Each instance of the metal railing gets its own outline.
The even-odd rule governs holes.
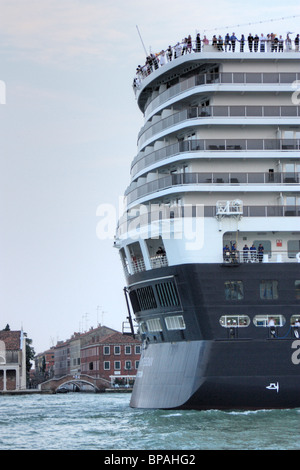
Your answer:
[[[214,84],[221,85],[287,85],[292,86],[290,85],[300,79],[300,73],[294,72],[277,72],[273,73],[267,72],[213,72],[200,73],[183,80],[158,94],[159,95],[151,94],[149,97],[144,107],[146,117],[157,107],[163,104],[175,96],[199,86],[214,85]]]
[[[235,250],[223,251],[223,263],[267,263],[296,262],[300,262],[300,259],[297,258],[298,252],[294,251],[274,251],[270,252],[254,250],[250,248],[246,250]]]
[[[131,172],[133,177],[138,172],[142,170],[148,166],[181,153],[204,151],[289,151],[300,151],[300,139],[194,139],[192,140],[186,140],[169,145],[145,155],[141,152],[135,157],[132,163]]]
[[[242,41],[238,39],[233,43],[230,41],[227,45],[223,39],[221,41],[215,40],[209,40],[204,37],[200,42],[193,40],[189,43],[184,42],[171,46],[167,49],[162,51],[158,54],[150,54],[146,59],[145,65],[137,67],[136,73],[136,77],[134,81],[134,88],[139,88],[142,81],[154,72],[167,63],[177,59],[186,54],[199,53],[203,52],[232,53],[238,52],[243,53],[265,54],[269,52],[274,53],[282,53],[299,52],[299,42],[291,39],[288,37],[283,41],[275,42],[277,41],[272,38],[259,39],[250,45],[246,38]]]
[[[287,106],[248,106],[241,105],[237,106],[207,106],[191,107],[184,109],[165,118],[161,119],[157,122],[153,123],[149,121],[142,127],[138,135],[138,144],[141,145],[148,139],[152,137],[156,134],[165,130],[175,125],[180,124],[187,120],[195,119],[214,118],[292,118],[300,116],[300,106],[295,105]]]
[[[171,174],[154,180],[137,187],[133,187],[135,183],[132,183],[125,192],[125,196],[127,197],[127,203],[130,203],[140,198],[162,190],[181,185],[230,185],[273,184],[299,184],[300,180],[300,173],[272,172],[265,173],[251,172],[244,173],[238,172],[209,172],[205,173],[189,173]]]
[[[142,215],[132,216],[126,213],[119,219],[117,229],[117,236],[120,236],[132,230],[136,230],[136,226],[146,226],[152,223],[164,220],[172,223],[173,220],[184,219],[184,217],[216,217],[217,213],[217,209],[216,205],[210,206],[204,206],[199,208],[195,205],[187,208],[185,206],[169,207],[164,207],[160,210],[150,210]],[[273,205],[267,206],[247,205],[243,205],[243,217],[300,217],[300,206],[296,205]]]

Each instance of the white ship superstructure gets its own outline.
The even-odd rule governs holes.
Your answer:
[[[300,109],[297,92],[300,83],[299,52],[261,53],[220,52],[208,45],[202,52],[183,55],[156,70],[140,82],[140,88],[136,89],[137,101],[145,117],[145,123],[138,136],[138,153],[132,162],[131,183],[126,192],[127,206],[124,218],[120,221],[118,243],[123,247],[129,272],[153,268],[153,259],[158,247],[163,244],[166,252],[166,261],[170,265],[186,262],[220,263],[223,259],[223,247],[235,243],[240,254],[244,247],[255,242],[256,250],[261,242],[264,246],[264,262],[296,261],[296,255],[300,250],[300,235],[299,216],[300,196],[299,187],[300,165],[299,153],[300,133],[299,121]],[[199,225],[182,221],[182,217],[200,217],[204,218]],[[147,242],[149,234],[163,237],[157,243]],[[140,237],[138,242],[130,244],[130,227],[133,227],[133,238]],[[163,234],[166,219],[166,239]],[[201,234],[196,232],[201,227]]]
[[[299,45],[285,44],[284,49],[265,48],[224,51],[219,45],[202,44],[200,50],[196,47],[159,66],[154,59],[138,72],[134,87],[138,106],[144,115],[144,124],[138,135],[138,150],[131,167],[131,182],[125,193],[126,201],[124,214],[119,221],[115,245],[119,249],[127,281],[126,289],[145,347],[132,399],[132,407],[229,407],[232,400],[235,407],[265,407],[268,394],[260,403],[254,395],[234,395],[242,384],[257,383],[257,390],[269,390],[262,380],[272,379],[266,364],[259,369],[256,353],[264,354],[267,339],[274,338],[273,347],[285,348],[283,355],[288,355],[292,376],[299,374],[290,358],[290,351],[297,334],[300,294],[300,101],[298,94],[300,79],[300,60]],[[227,367],[226,357],[230,360],[241,358],[234,371]],[[287,398],[282,393],[271,406],[280,407]],[[217,354],[222,355],[224,365],[211,367]],[[216,391],[222,382],[225,392],[217,396]],[[275,335],[266,327],[274,321]],[[249,368],[245,367],[245,357],[250,359]],[[278,339],[290,340],[289,346]],[[274,364],[272,372],[279,371]]]

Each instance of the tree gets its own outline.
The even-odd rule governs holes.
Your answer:
[[[31,362],[34,358],[35,357],[35,353],[34,348],[30,345],[32,344],[32,340],[28,338],[26,333],[24,333],[24,335],[26,338],[26,369],[27,379],[27,383],[29,382],[30,372],[31,366],[32,366]]]

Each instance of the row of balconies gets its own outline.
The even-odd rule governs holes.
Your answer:
[[[199,86],[216,85],[244,85],[248,86],[257,85],[264,85],[261,91],[266,93],[267,89],[266,85],[279,86],[277,91],[280,91],[283,85],[291,87],[293,83],[300,79],[300,73],[294,72],[282,72],[278,73],[262,72],[209,72],[204,74],[199,74],[181,81],[166,90],[161,91],[158,95],[151,94],[147,102],[145,108],[145,115],[147,116],[157,108],[169,100],[178,95]],[[260,91],[259,86],[256,91]],[[204,90],[208,91],[209,89]]]
[[[225,151],[229,152],[236,151],[300,151],[300,139],[237,139],[200,139],[186,140],[165,146],[146,155],[144,155],[141,151],[133,161],[131,171],[132,177],[149,166],[182,153],[201,151],[207,152],[218,151]]]
[[[149,225],[154,222],[165,220],[170,222],[187,217],[216,217],[219,212],[219,204],[214,205],[190,206],[186,209],[185,207],[164,207],[161,209],[147,212],[133,216],[126,213],[119,219],[117,230],[117,238],[131,231],[136,231],[137,227],[141,227]],[[237,213],[243,217],[300,217],[300,204],[290,205],[247,205],[242,206],[242,213]]]
[[[149,121],[141,128],[138,138],[139,148],[148,140],[167,129],[169,129],[173,126],[181,124],[194,119],[198,120],[197,125],[203,123],[207,124],[207,118],[212,125],[211,119],[215,119],[217,124],[235,124],[235,121],[230,122],[227,118],[236,119],[237,124],[241,125],[241,117],[246,124],[246,119],[258,119],[257,124],[270,124],[270,118],[272,124],[279,124],[278,120],[289,118],[288,124],[298,125],[299,123],[297,119],[300,115],[300,106],[295,105],[285,106],[262,106],[256,105],[220,106],[197,106],[184,109],[154,123]]]
[[[170,174],[141,185],[133,189],[135,183],[131,184],[125,193],[127,200],[127,204],[130,204],[138,199],[166,189],[183,185],[217,185],[218,189],[222,192],[224,185],[263,185],[267,184],[274,185],[281,185],[280,192],[283,185],[287,185],[289,190],[296,185],[296,192],[300,190],[299,184],[300,182],[300,173],[272,172],[264,173],[266,172],[208,172],[202,173],[196,172],[194,173],[181,173]],[[256,191],[260,191],[259,186]]]

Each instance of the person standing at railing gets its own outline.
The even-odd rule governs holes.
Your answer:
[[[258,252],[258,258],[259,262],[262,262],[264,253],[264,248],[261,243],[260,245],[259,243]]]
[[[248,43],[249,51],[252,52],[253,45],[253,41],[254,39],[251,33],[249,33],[248,38],[247,37]]]
[[[295,51],[298,52],[299,52],[299,46],[300,38],[299,40],[299,35],[298,33],[294,41],[295,43]]]
[[[259,38],[257,34],[256,34],[253,41],[254,41],[254,52],[258,52],[259,40]]]
[[[172,61],[172,57],[173,53],[171,45],[170,44],[166,52],[167,57],[168,61]]]
[[[191,53],[192,51],[192,39],[190,34],[187,39],[187,52]]]
[[[219,35],[218,40],[218,49],[219,51],[223,51],[224,50],[223,47],[223,39],[221,35]]]
[[[233,32],[231,37],[230,37],[232,49],[232,52],[235,52],[235,49],[236,41],[239,41],[237,37],[236,37],[234,32]]]
[[[278,52],[283,52],[284,41],[282,37],[282,36],[281,34],[278,40]]]
[[[204,35],[203,44],[205,45],[209,45],[209,41],[206,36],[207,35]]]
[[[225,42],[224,40],[225,48],[225,52],[227,52],[227,46],[229,51],[231,50],[231,46],[229,33],[227,33],[225,37]]]
[[[288,33],[285,41],[286,43],[286,48],[288,51],[292,50],[292,42],[289,36],[289,33]]]
[[[265,52],[265,47],[267,39],[266,38],[263,33],[261,33],[260,40],[260,52]]]
[[[200,33],[198,33],[196,37],[196,52],[201,52],[201,42]]]
[[[159,61],[161,66],[165,65],[167,62],[165,54],[166,53],[162,50],[159,56]]]
[[[182,47],[179,42],[175,45],[174,50],[174,59],[178,58],[181,55]]]
[[[187,53],[187,40],[188,42],[187,38],[184,38],[182,41],[182,51],[181,55],[183,55]]]
[[[240,52],[244,52],[245,38],[244,34],[241,35],[240,44]]]
[[[243,248],[243,262],[245,262],[243,263],[248,262],[249,248],[246,243]]]
[[[252,244],[252,246],[250,248],[250,254],[251,260],[252,262],[256,261],[256,248],[254,244]]]

